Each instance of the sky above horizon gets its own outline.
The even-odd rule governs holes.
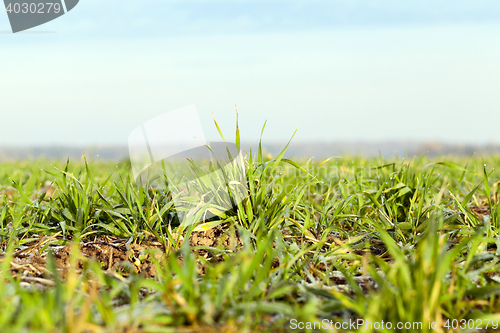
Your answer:
[[[24,32],[11,34],[6,11],[0,10],[0,146],[61,145],[126,145],[129,134],[139,125],[168,111],[196,104],[206,139],[215,141],[219,137],[213,122],[213,113],[228,140],[234,135],[235,104],[238,108],[242,141],[258,141],[262,126],[267,119],[264,141],[286,142],[298,128],[294,141],[436,141],[478,144],[500,143],[497,127],[500,122],[500,1],[486,0],[464,1],[377,1],[339,0],[304,1],[150,0],[82,0],[71,12],[51,22]]]

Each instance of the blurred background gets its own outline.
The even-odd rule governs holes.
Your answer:
[[[346,153],[367,155],[420,154],[427,151],[431,154],[463,154],[500,152],[500,93],[500,2],[493,0],[413,1],[331,0],[258,0],[246,1],[210,0],[83,0],[69,13],[51,22],[23,32],[12,34],[6,12],[0,10],[0,160],[44,155],[50,157],[81,156],[82,152],[108,158],[127,157],[127,138],[134,128],[156,116],[192,104],[196,104],[207,141],[220,139],[213,121],[214,114],[228,140],[234,136],[237,106],[242,140],[249,146],[258,142],[263,123],[268,120],[262,141],[270,151],[282,148],[298,128],[290,148],[291,155],[324,157]]]

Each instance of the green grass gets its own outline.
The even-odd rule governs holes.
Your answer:
[[[0,327],[7,332],[123,332],[125,328],[141,332],[172,331],[183,328],[199,331],[292,331],[290,321],[319,323],[324,319],[341,324],[362,319],[366,322],[421,322],[422,328],[402,330],[359,328],[359,332],[429,332],[428,323],[438,321],[441,331],[475,331],[443,327],[447,320],[468,320],[469,328],[488,324],[491,332],[500,319],[499,276],[500,241],[499,174],[494,168],[500,161],[500,157],[491,156],[464,158],[449,157],[398,159],[335,158],[325,161],[284,159],[284,151],[276,157],[269,156],[259,147],[256,152],[248,152],[245,159],[248,190],[246,199],[234,208],[207,222],[179,224],[172,200],[176,193],[138,187],[130,178],[128,162],[110,163],[96,161],[62,162],[40,160],[1,164],[0,169],[0,239],[2,243],[0,297]],[[153,234],[163,245],[165,251],[149,256],[159,271],[155,278],[147,278],[124,266],[122,271],[130,273],[121,276],[102,270],[101,264],[83,257],[75,245],[72,266],[82,268],[59,278],[50,249],[56,245],[72,244],[103,235],[113,235],[127,240],[127,244],[140,243]],[[20,275],[13,277],[10,270],[15,251],[25,248],[41,235],[51,236],[59,232],[57,236],[41,246],[39,253],[46,256],[46,280],[54,283],[42,286],[24,281]],[[232,245],[202,248],[212,254],[208,259],[186,241],[192,232],[212,227],[221,224],[233,240]],[[57,191],[50,198],[40,190],[51,183]],[[208,203],[201,210],[218,208]]]

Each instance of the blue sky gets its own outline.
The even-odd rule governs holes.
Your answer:
[[[258,139],[262,125],[267,118],[265,139],[269,141],[286,141],[297,127],[296,141],[369,141],[402,140],[472,143],[500,142],[496,127],[500,120],[500,1],[494,1],[232,1],[82,0],[74,10],[58,19],[23,33],[11,34],[6,12],[0,12],[0,101],[1,116],[0,145],[97,144],[126,144],[128,135],[138,125],[158,115],[187,105],[196,104],[207,139],[218,138],[212,119],[213,112],[225,132],[234,132],[234,105],[238,105],[243,139],[253,141]]]

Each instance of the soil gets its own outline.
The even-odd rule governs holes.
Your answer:
[[[113,272],[126,276],[133,272],[143,275],[148,278],[155,277],[158,273],[151,256],[153,255],[158,261],[165,257],[165,250],[162,244],[154,237],[148,237],[139,244],[132,243],[128,244],[127,240],[112,236],[101,236],[91,240],[87,239],[82,241],[79,246],[79,253],[84,257],[99,263],[104,271]],[[11,272],[14,277],[20,277],[23,282],[52,286],[54,283],[51,278],[52,273],[47,267],[47,251],[42,248],[48,248],[52,251],[59,274],[64,279],[71,265],[72,243],[65,246],[46,246],[60,237],[59,233],[51,236],[32,236],[36,239],[22,246],[13,255],[11,259]],[[209,260],[221,261],[222,257],[215,254],[206,248],[210,247],[236,250],[243,245],[237,233],[232,238],[228,231],[220,225],[209,230],[193,232],[189,238],[189,244],[194,247],[193,251]],[[84,265],[83,260],[78,260],[76,269],[80,272]],[[0,263],[5,259],[0,253]]]
[[[146,277],[153,277],[157,275],[156,267],[150,259],[151,253],[155,253],[155,256],[159,259],[164,252],[163,246],[158,241],[151,239],[144,241],[140,244],[131,244],[127,246],[127,240],[113,237],[103,236],[92,241],[82,242],[80,245],[80,253],[86,258],[100,262],[101,266],[103,270],[119,271],[124,275],[128,275],[127,268],[144,275]],[[70,260],[72,249],[72,244],[53,251],[56,261],[57,268],[65,272],[70,266]],[[79,269],[83,268],[83,264],[81,261],[77,264]]]
[[[189,238],[189,242],[191,247],[215,247],[227,249],[231,249],[235,250],[243,245],[242,241],[238,234],[236,229],[232,237],[231,231],[222,227],[222,225],[219,225],[207,231],[200,231],[192,232]]]
[[[471,206],[470,208],[473,214],[474,213],[482,222],[483,220],[483,216],[487,216],[490,215],[490,210],[488,207],[484,206],[479,207],[477,206]]]

